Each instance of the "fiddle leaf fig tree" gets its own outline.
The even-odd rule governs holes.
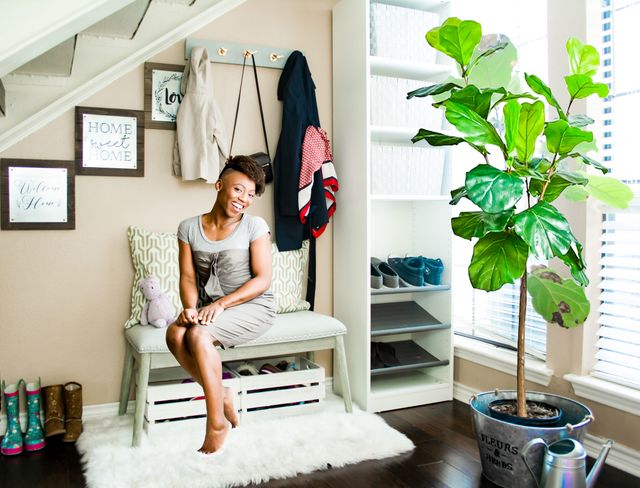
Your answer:
[[[475,242],[468,273],[472,287],[490,292],[520,280],[517,377],[517,416],[526,417],[524,365],[526,304],[530,293],[534,308],[547,322],[568,328],[580,325],[587,319],[590,307],[584,289],[588,284],[581,244],[573,233],[568,221],[553,202],[564,194],[575,201],[592,196],[613,207],[625,208],[633,196],[628,187],[613,177],[593,175],[585,170],[588,165],[606,175],[609,169],[586,154],[595,147],[593,133],[587,128],[595,121],[582,114],[572,114],[574,101],[594,95],[604,98],[608,95],[608,85],[592,80],[599,66],[599,55],[595,48],[572,38],[566,44],[571,72],[565,79],[569,102],[564,109],[547,84],[534,74],[524,74],[528,92],[512,93],[507,86],[479,86],[473,83],[474,70],[484,65],[508,46],[509,42],[499,41],[483,50],[479,47],[483,38],[481,25],[475,21],[450,18],[426,34],[426,40],[431,46],[454,60],[460,77],[414,90],[406,98],[434,96],[433,106],[441,109],[456,133],[446,134],[423,128],[411,139],[414,143],[423,140],[434,147],[466,144],[479,153],[482,162],[467,172],[464,185],[451,191],[452,206],[465,199],[473,203],[478,210],[461,213],[452,219],[452,231],[458,236]],[[569,269],[571,278],[565,279],[547,266],[535,265],[529,272],[526,267],[530,257],[545,261],[556,257]]]

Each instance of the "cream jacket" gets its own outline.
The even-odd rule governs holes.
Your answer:
[[[185,180],[203,179],[209,183],[214,183],[218,178],[221,162],[223,165],[228,156],[228,141],[221,114],[213,93],[212,67],[206,48],[196,47],[192,49],[190,59],[185,68],[182,80],[181,91],[184,97],[179,107],[176,119],[176,139],[174,148],[173,167],[174,174]]]

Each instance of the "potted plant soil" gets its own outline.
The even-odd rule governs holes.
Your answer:
[[[498,38],[483,50],[481,25],[473,21],[450,18],[426,34],[426,40],[431,46],[454,60],[460,77],[410,92],[407,98],[432,96],[452,127],[451,134],[422,129],[411,139],[414,143],[423,140],[434,147],[466,144],[478,153],[479,163],[465,174],[465,185],[451,191],[452,205],[468,199],[478,210],[462,212],[452,219],[452,231],[458,236],[475,242],[468,273],[472,287],[490,292],[520,280],[516,390],[487,392],[472,396],[473,420],[485,476],[502,487],[535,487],[536,483],[519,455],[523,445],[532,438],[541,437],[550,442],[565,437],[583,438],[585,427],[592,419],[590,409],[576,401],[556,395],[525,391],[525,324],[527,299],[530,294],[535,310],[550,324],[570,328],[583,324],[591,308],[583,288],[588,285],[582,245],[574,235],[566,218],[553,202],[561,196],[577,200],[592,196],[614,207],[625,208],[633,195],[621,181],[605,176],[607,168],[587,154],[596,148],[589,126],[595,122],[585,115],[572,113],[574,102],[593,95],[607,97],[608,85],[592,81],[599,66],[599,56],[595,48],[571,38],[566,44],[571,72],[565,78],[569,99],[568,106],[563,109],[546,83],[533,74],[525,74],[526,90],[510,91],[507,85],[489,87],[474,83],[473,72],[480,67],[486,72],[492,58],[513,45]],[[532,257],[542,262],[556,258],[568,268],[571,277],[566,278],[547,266],[529,264]],[[497,404],[499,413],[491,412],[490,404]]]

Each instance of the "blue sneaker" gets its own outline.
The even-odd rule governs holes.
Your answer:
[[[399,276],[403,280],[410,285],[417,286],[424,286],[424,278],[426,267],[421,257],[408,257],[404,258],[396,257],[389,257],[388,260],[389,265]]]
[[[444,268],[443,261],[439,258],[434,259],[426,258],[421,256],[422,261],[426,268],[425,273],[424,279],[428,284],[435,285],[441,285],[442,281],[442,275]]]

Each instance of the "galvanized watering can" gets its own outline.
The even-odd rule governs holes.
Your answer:
[[[586,452],[582,444],[574,439],[566,438],[547,444],[542,438],[535,438],[528,442],[522,450],[521,455],[539,488],[593,488],[597,478],[603,466],[612,444],[611,440],[607,441],[603,447],[589,474],[586,474]],[[531,448],[537,445],[544,445],[544,460],[539,479],[527,460],[527,456]]]

